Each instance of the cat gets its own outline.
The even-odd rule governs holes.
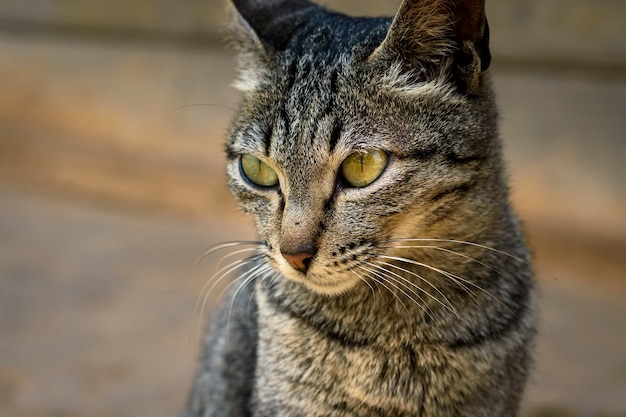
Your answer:
[[[329,416],[516,417],[531,364],[536,316],[536,291],[530,257],[520,225],[510,205],[497,128],[497,112],[488,76],[491,57],[484,0],[404,0],[394,18],[351,18],[305,0],[232,0],[233,40],[239,56],[240,78],[235,84],[244,94],[226,141],[228,183],[243,210],[253,217],[260,237],[251,256],[224,268],[219,278],[234,270],[239,277],[219,309],[206,337],[189,401],[181,416]],[[235,242],[216,249],[240,248]]]

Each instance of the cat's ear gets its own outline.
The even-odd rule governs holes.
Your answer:
[[[258,39],[267,47],[282,50],[294,31],[300,24],[307,11],[319,7],[307,0],[232,0],[232,4],[236,12],[245,23],[247,25],[246,30],[252,30]]]
[[[238,53],[238,58],[240,77],[233,86],[243,91],[250,91],[257,87],[265,72],[273,53],[283,50],[294,32],[304,19],[307,10],[317,7],[307,0],[230,0],[231,25],[230,32],[233,44]]]
[[[376,61],[392,67],[407,80],[417,78],[423,80],[433,79],[443,75],[452,76],[461,89],[468,94],[476,93],[480,86],[480,73],[489,67],[491,59],[489,48],[489,30],[485,13],[485,0],[404,0],[388,31],[385,39],[370,57],[370,61]]]

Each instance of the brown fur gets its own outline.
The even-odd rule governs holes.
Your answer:
[[[520,227],[510,206],[497,129],[497,113],[488,78],[488,33],[482,1],[405,0],[394,19],[350,19],[305,1],[239,1],[236,5],[245,94],[227,141],[229,184],[244,211],[254,217],[260,238],[255,255],[231,266],[241,279],[207,335],[196,382],[184,416],[338,416],[515,417],[529,370],[535,322],[535,292],[529,256]],[[388,155],[388,164],[376,179],[362,187],[351,186],[340,169],[349,156],[377,149]],[[276,173],[279,183],[261,187],[241,169],[241,156],[250,155]]]

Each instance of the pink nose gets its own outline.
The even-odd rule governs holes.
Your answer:
[[[281,252],[283,256],[288,262],[292,267],[302,272],[306,272],[312,259],[314,255],[314,251],[310,250],[299,251],[298,253],[291,253]]]

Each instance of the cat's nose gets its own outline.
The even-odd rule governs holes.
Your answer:
[[[306,272],[312,259],[315,254],[315,248],[308,246],[299,246],[296,251],[284,251],[281,247],[281,252],[282,256],[286,259],[291,266],[298,270],[302,272]]]

